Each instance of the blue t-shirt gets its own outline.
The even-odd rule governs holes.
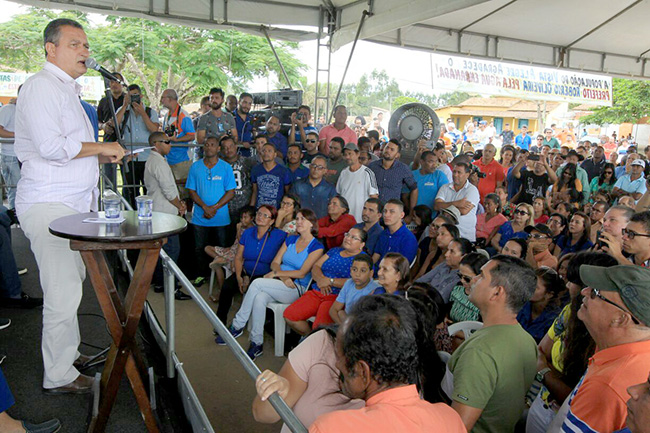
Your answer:
[[[424,175],[420,173],[420,170],[414,170],[413,175],[418,186],[418,198],[417,205],[426,205],[433,209],[436,196],[440,187],[450,182],[449,181],[445,174],[440,170],[436,170],[432,173]],[[407,193],[409,192],[408,188],[403,188],[402,192]]]
[[[94,137],[96,142],[98,141],[98,115],[96,109],[92,105],[85,101],[80,99],[82,106],[92,125],[94,133]]]
[[[508,200],[511,200],[518,192],[522,184],[522,179],[515,177],[513,172],[514,166],[508,168],[506,179],[507,183]],[[525,165],[520,171],[520,175],[524,173],[526,169]]]
[[[531,144],[532,140],[530,136],[528,135],[522,136],[522,134],[520,134],[516,136],[515,140],[515,144],[521,148],[521,149],[528,150]]]
[[[262,164],[258,164],[251,170],[251,179],[252,183],[256,183],[258,188],[256,206],[259,207],[264,204],[271,205],[279,209],[282,198],[284,194],[284,189],[285,185],[289,185],[291,181],[290,171],[285,167],[278,164],[270,171],[267,171]]]
[[[499,242],[499,245],[502,249],[509,239],[518,238],[527,239],[529,236],[529,234],[523,231],[521,232],[514,232],[511,221],[507,221],[507,222],[503,224],[500,228],[497,233],[501,235]]]
[[[288,142],[286,137],[282,133],[278,132],[272,137],[267,136],[268,142],[274,145],[276,149],[282,153],[284,159],[286,158],[288,147]]]
[[[367,240],[365,244],[365,249],[371,257],[374,254],[377,242],[380,236],[384,229],[377,221],[370,229],[367,233]],[[355,225],[354,228],[360,229],[365,231],[365,224],[362,222]]]
[[[270,265],[278,252],[287,235],[284,231],[274,228],[264,234],[261,239],[257,239],[257,227],[251,227],[243,232],[239,242],[244,247],[243,256],[244,263],[243,266],[248,276],[263,276],[270,271]]]
[[[311,132],[313,132],[317,134],[319,133],[318,129],[313,126],[308,126],[304,128],[305,138]],[[296,127],[295,136],[295,143],[302,143],[299,129],[297,128]]]
[[[290,174],[291,182],[293,184],[298,180],[309,176],[309,169],[303,165],[302,164],[294,171],[293,172],[290,168],[289,170]]]
[[[357,289],[352,279],[348,279],[337,297],[336,301],[345,305],[345,310],[347,314],[358,300],[367,295],[385,293],[384,289],[371,279],[367,285],[361,289]]]
[[[189,147],[173,147],[173,144],[186,144],[190,141],[184,141],[186,142],[179,141],[178,143],[172,142],[172,146],[170,151],[166,157],[169,165],[175,165],[181,162],[189,160],[188,151]],[[192,120],[189,116],[185,116],[181,123],[182,133],[178,134],[177,138],[181,138],[189,133],[196,133],[193,125]]]
[[[637,180],[631,180],[631,175],[627,174],[617,179],[617,180],[614,186],[626,192],[631,194],[636,193],[644,194],[647,190],[645,177],[642,174]]]
[[[194,190],[204,203],[209,206],[215,205],[223,196],[227,191],[234,190],[237,186],[231,165],[220,159],[210,170],[205,164],[203,159],[194,163],[190,168],[187,181],[185,187],[189,190]],[[230,220],[228,203],[217,210],[216,215],[209,219],[204,217],[204,210],[199,206],[194,206],[193,211],[192,223],[195,225],[209,227],[226,226],[230,224]]]
[[[587,250],[593,247],[593,243],[589,239],[585,242],[579,242],[574,245],[571,245],[571,241],[568,235],[561,235],[558,239],[556,243],[556,248],[559,248],[561,252],[560,256],[570,253],[575,253]]]
[[[520,311],[517,316],[517,320],[525,331],[526,330],[534,339],[538,343],[539,343],[551,327],[555,319],[561,311],[561,307],[546,308],[536,319],[532,320],[532,304],[528,301]]]
[[[374,252],[380,255],[380,258],[377,262],[376,267],[377,267],[382,258],[389,252],[396,252],[401,254],[411,263],[416,256],[417,252],[418,244],[414,234],[409,230],[405,224],[403,224],[396,232],[391,234],[390,230],[387,227],[379,236]]]
[[[343,257],[339,254],[344,250],[342,247],[336,247],[331,249],[326,253],[328,258],[321,267],[321,271],[326,278],[350,278],[350,269],[354,260],[354,256],[347,257]],[[332,287],[332,294],[337,295],[341,289],[339,288]],[[320,292],[320,290],[315,282],[313,282],[311,287],[315,290]]]
[[[300,236],[298,235],[291,235],[286,238],[285,244],[287,248],[282,259],[281,270],[290,271],[300,270],[303,264],[312,252],[324,249],[324,247],[321,242],[314,238],[307,247],[302,252],[297,252],[296,247],[296,243]],[[305,289],[311,278],[311,272],[309,272],[301,279],[296,279],[295,284]]]

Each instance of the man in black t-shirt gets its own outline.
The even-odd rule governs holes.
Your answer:
[[[518,163],[513,170],[514,176],[521,180],[522,184],[519,196],[518,203],[527,203],[532,205],[534,198],[539,196],[544,197],[548,187],[557,181],[557,176],[549,166],[545,157],[537,154],[529,154],[526,159],[522,158]],[[520,171],[526,160],[532,160],[536,157],[539,159],[535,161],[534,167],[532,171]]]

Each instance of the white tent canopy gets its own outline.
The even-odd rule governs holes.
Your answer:
[[[545,66],[559,67],[636,78],[650,78],[650,68],[646,68],[650,46],[650,27],[646,22],[650,14],[650,0],[366,0],[70,0],[11,0],[19,3],[48,8],[75,9],[91,12],[144,18],[184,25],[214,28],[236,27],[249,33],[263,34],[262,25],[272,38],[295,41],[316,39],[320,11],[329,11],[334,21],[331,44],[334,51],[354,40],[364,11],[370,12],[361,29],[360,39],[408,48]]]

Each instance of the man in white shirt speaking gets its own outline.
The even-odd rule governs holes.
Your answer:
[[[85,32],[79,23],[68,19],[56,19],[48,24],[44,32],[45,66],[23,84],[17,105],[15,139],[15,153],[22,163],[21,178],[18,184],[16,200],[16,211],[23,230],[29,240],[40,271],[40,281],[44,294],[42,344],[44,367],[43,389],[49,394],[91,392],[92,378],[79,373],[73,364],[86,360],[78,351],[80,340],[77,311],[82,295],[82,283],[85,277],[85,268],[79,253],[70,250],[69,241],[49,234],[48,228],[51,221],[64,216],[97,210],[99,163],[115,163],[124,157],[124,149],[117,143],[96,143],[92,126],[80,102],[81,86],[75,80],[87,72],[85,61],[89,56],[89,46]]]

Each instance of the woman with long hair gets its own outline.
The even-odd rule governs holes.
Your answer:
[[[591,221],[588,215],[580,211],[574,213],[569,222],[567,234],[560,237],[557,242],[555,247],[554,254],[558,258],[565,254],[583,251],[590,249],[593,245],[590,239],[591,231]]]
[[[488,261],[485,255],[478,253],[470,253],[465,256],[461,260],[458,272],[460,283],[451,291],[450,300],[451,307],[448,316],[451,322],[472,321],[479,321],[480,315],[480,311],[469,299],[469,295],[471,291],[471,280],[480,274],[481,269]]]
[[[516,161],[517,153],[516,148],[510,145],[506,145],[501,148],[499,163],[504,169],[504,175],[507,175],[508,170],[510,167],[514,167]]]
[[[284,231],[288,234],[296,234],[296,219],[297,213],[300,208],[300,200],[298,196],[292,193],[287,193],[282,198],[280,206],[278,210],[278,216],[275,223],[275,227]]]
[[[460,237],[459,229],[454,225],[446,223],[437,229],[437,236],[430,241],[435,243],[435,250],[430,247],[429,251],[414,278],[416,280],[426,273],[440,264],[444,262],[446,251],[451,241]],[[434,222],[438,220],[438,217]]]
[[[599,191],[603,190],[608,193],[611,192],[617,179],[615,173],[615,166],[611,163],[607,162],[609,163],[605,163],[599,176],[593,178],[590,184],[590,189],[592,200]]]
[[[582,185],[580,181],[577,177],[577,165],[572,163],[567,163],[561,172],[552,188],[551,209],[555,208],[560,202],[566,201],[570,203],[573,203],[581,199],[582,194]]]
[[[532,204],[534,212],[534,224],[546,224],[549,219],[549,211],[546,202],[544,198],[540,196],[534,198]]]
[[[377,281],[385,291],[386,293],[393,294],[403,294],[409,278],[409,262],[402,254],[394,252],[388,252],[382,259],[379,265],[377,274],[378,276]]]
[[[445,261],[417,280],[417,282],[422,282],[430,284],[438,290],[447,304],[453,289],[460,281],[458,271],[462,258],[466,255],[475,251],[473,244],[465,238],[458,238],[451,241],[445,255]]]
[[[478,242],[483,245],[489,245],[492,239],[502,225],[507,222],[507,218],[501,213],[501,205],[499,196],[493,193],[491,193],[486,195],[484,202],[485,213],[477,215],[476,237]],[[478,239],[484,239],[481,241]]]
[[[542,388],[533,402],[529,411],[526,424],[526,433],[544,433],[564,401],[578,383],[587,368],[589,359],[595,351],[595,344],[584,324],[577,316],[577,312],[582,303],[581,289],[585,286],[580,277],[579,272],[580,266],[586,264],[604,267],[616,266],[618,262],[612,257],[604,253],[582,252],[572,256],[568,263],[567,277],[568,281],[566,285],[569,293],[570,301],[561,311],[538,346],[538,366],[537,370],[543,373]]]
[[[422,205],[418,205],[413,208],[414,215],[413,222],[416,226],[414,234],[419,243],[423,238],[426,228],[431,224],[433,220],[432,215],[432,211],[431,207],[423,204]]]
[[[526,331],[539,343],[544,336],[559,313],[562,307],[563,296],[566,291],[566,287],[563,281],[556,271],[547,267],[541,267],[535,270],[537,278],[537,284],[535,292],[531,298],[520,311],[517,316],[517,320]]]
[[[527,239],[529,235],[525,230],[526,226],[534,226],[534,221],[533,217],[534,213],[533,207],[529,204],[525,203],[520,203],[516,208],[512,220],[508,221],[502,225],[492,239],[491,243],[492,251],[500,252],[508,240],[512,238],[520,238]]]

